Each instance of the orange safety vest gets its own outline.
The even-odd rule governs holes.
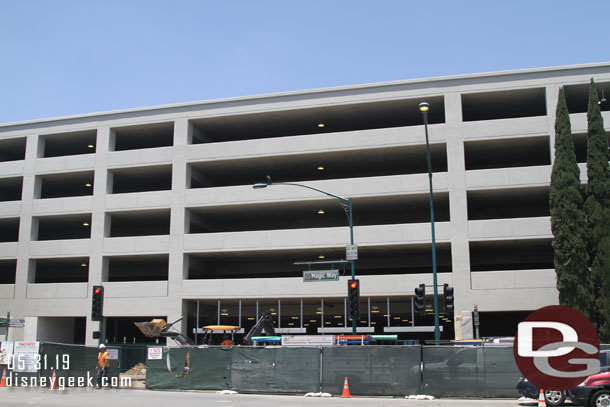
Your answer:
[[[231,346],[232,342],[231,339],[226,339],[222,341],[221,345],[224,346]]]
[[[108,361],[109,357],[109,356],[108,352],[100,352],[98,355],[98,367],[104,368],[108,367],[109,363]]]

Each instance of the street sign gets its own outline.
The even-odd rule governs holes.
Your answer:
[[[346,248],[346,260],[357,260],[358,258],[358,249],[357,245],[347,245]]]
[[[317,270],[313,271],[311,270],[303,272],[303,282],[322,281],[339,281],[339,272],[338,268],[333,270]]]
[[[8,327],[23,328],[25,323],[25,319],[16,319],[4,318],[0,318],[0,327]]]
[[[6,323],[0,322],[0,327],[11,327],[18,328],[22,328],[26,325],[23,323],[15,323],[9,322],[11,323]]]

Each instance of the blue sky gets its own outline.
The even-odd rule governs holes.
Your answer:
[[[347,85],[483,72],[610,61],[609,23],[610,1],[537,0],[435,1],[389,0],[267,0],[168,1],[145,0],[0,0],[0,123],[185,102]]]

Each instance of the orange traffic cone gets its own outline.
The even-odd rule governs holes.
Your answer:
[[[539,397],[538,402],[538,407],[547,407],[545,399],[544,390],[542,389],[540,389]]]
[[[344,398],[349,398],[351,397],[348,382],[348,380],[347,375],[345,378],[343,392],[341,397]]]
[[[3,371],[2,377],[0,381],[0,387],[6,387],[6,367]]]
[[[56,371],[54,368],[53,373],[50,382],[50,390],[56,389],[57,387],[57,380],[56,375]]]

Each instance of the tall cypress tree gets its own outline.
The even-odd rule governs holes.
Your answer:
[[[563,87],[561,87],[556,110],[555,133],[555,157],[552,171],[549,198],[552,230],[554,237],[552,244],[554,255],[554,264],[557,277],[557,288],[559,292],[559,304],[575,308],[589,317],[593,304],[593,284],[587,262],[587,253],[585,219],[585,214],[583,208],[583,200],[580,189],[580,173],[574,149],[570,120]]]
[[[594,269],[596,269],[601,276],[600,277],[602,281],[600,282],[601,291],[596,303],[598,310],[597,314],[600,316],[599,329],[599,337],[602,342],[607,343],[610,341],[610,302],[607,298],[607,294],[610,290],[610,236],[605,236],[598,245],[598,255],[595,261]]]
[[[587,219],[587,234],[589,257],[589,262],[593,276],[596,301],[594,318],[603,340],[609,340],[610,309],[610,305],[606,304],[608,300],[607,290],[610,286],[610,262],[608,262],[610,247],[610,175],[608,141],[604,128],[594,81],[591,79],[587,118],[588,122],[587,165],[588,182],[584,207]]]

